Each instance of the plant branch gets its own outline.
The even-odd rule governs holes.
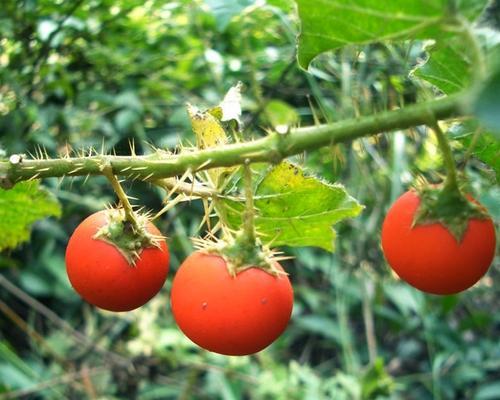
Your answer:
[[[466,115],[464,105],[468,97],[463,93],[435,100],[369,116],[350,119],[334,123],[293,129],[285,135],[274,132],[263,138],[246,142],[231,144],[219,147],[176,154],[166,154],[159,152],[145,156],[113,156],[101,155],[85,157],[31,160],[19,155],[10,157],[9,161],[0,161],[0,187],[7,188],[18,182],[33,179],[51,177],[97,175],[103,175],[102,166],[108,161],[114,175],[121,176],[127,179],[136,179],[151,181],[183,174],[188,169],[194,172],[219,167],[226,167],[244,164],[247,159],[251,162],[268,162],[277,163],[287,157],[309,150],[353,140],[365,136],[407,128],[428,123],[430,115],[434,120],[453,118]]]

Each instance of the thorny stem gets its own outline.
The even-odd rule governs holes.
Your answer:
[[[123,208],[125,213],[125,219],[131,224],[134,231],[139,232],[140,228],[136,218],[135,214],[127,196],[120,183],[114,174],[111,166],[108,162],[102,169],[104,174],[110,182],[115,192],[118,197]]]
[[[163,188],[168,192],[174,189],[176,193],[181,193],[187,195],[191,197],[198,197],[203,198],[214,197],[218,196],[218,191],[214,189],[207,186],[204,186],[198,183],[192,183],[180,182],[175,178],[167,178],[153,182],[156,185]]]
[[[218,147],[176,154],[163,154],[159,152],[148,156],[105,156],[101,155],[86,157],[29,160],[20,155],[14,161],[0,161],[0,187],[8,188],[18,182],[38,178],[70,176],[103,175],[102,165],[106,162],[110,163],[113,174],[130,179],[149,181],[180,175],[189,169],[194,172],[219,167],[226,167],[244,164],[247,159],[251,162],[271,162],[276,163],[289,156],[301,153],[305,151],[353,140],[365,136],[407,128],[428,123],[430,113],[434,120],[451,118],[468,114],[464,107],[468,97],[467,93],[460,93],[439,99],[369,116],[345,120],[335,123],[292,129],[284,136],[274,132],[263,138],[251,141],[226,145]]]

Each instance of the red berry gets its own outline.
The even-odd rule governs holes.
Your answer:
[[[293,289],[286,274],[275,276],[257,267],[248,268],[238,273],[234,277],[229,274],[225,260],[220,256],[196,251],[186,259],[180,267],[172,283],[171,301],[172,311],[179,328],[194,342],[207,350],[226,355],[246,355],[258,352],[269,345],[280,336],[289,322],[293,305]],[[282,267],[276,263],[276,267],[283,272]]]
[[[68,277],[74,289],[88,302],[103,309],[111,311],[128,311],[139,307],[148,302],[163,287],[169,268],[169,251],[166,243],[163,239],[158,241],[158,247],[148,247],[139,251],[139,256],[134,265],[131,265],[117,247],[100,239],[93,238],[95,234],[108,222],[107,211],[100,211],[89,216],[74,231],[69,241],[66,252],[66,266]],[[157,229],[150,221],[147,225],[147,230],[151,235],[162,236]]]
[[[469,220],[467,228],[461,240],[457,240],[445,226],[440,223],[434,223],[412,226],[416,212],[420,204],[420,199],[416,191],[410,190],[397,199],[388,212],[382,227],[382,248],[388,263],[401,279],[422,291],[434,294],[453,294],[467,289],[475,284],[487,271],[493,259],[495,252],[495,231],[493,223],[490,218],[481,219],[473,218]]]

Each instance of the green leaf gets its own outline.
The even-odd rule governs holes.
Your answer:
[[[254,204],[257,210],[257,215],[255,221],[257,231],[263,242],[267,243],[271,242],[273,246],[315,246],[330,251],[334,251],[334,240],[337,233],[333,230],[332,225],[344,219],[357,216],[363,208],[357,201],[348,194],[342,185],[326,183],[313,176],[306,176],[300,167],[288,162],[282,162],[270,170],[258,185],[255,192]],[[230,226],[235,229],[239,228],[242,222],[241,217],[244,206],[242,201],[223,199],[222,204]]]
[[[36,377],[36,374],[29,365],[14,352],[11,347],[7,342],[3,341],[0,344],[0,358],[8,363],[8,365],[19,372],[25,377],[33,378]]]
[[[31,225],[37,220],[49,216],[54,216],[59,217],[61,213],[60,205],[54,197],[47,191],[41,188],[37,181],[31,182],[23,182],[19,183],[9,190],[0,189],[0,251],[7,248],[13,248],[20,243],[29,239]]]
[[[479,388],[474,398],[474,400],[491,400],[498,399],[498,395],[500,392],[500,381],[494,381],[494,382],[482,384]]]
[[[230,1],[224,0],[205,0],[206,4],[210,7],[215,17],[217,25],[219,31],[224,31],[227,27],[231,21],[233,17],[241,14],[244,9],[253,4],[256,0],[234,0]]]
[[[432,84],[446,94],[457,92],[468,86],[471,81],[471,63],[464,45],[463,41],[455,40],[450,41],[443,41],[426,47],[428,54],[427,62],[416,67],[412,74]]]
[[[387,372],[384,367],[384,362],[382,358],[377,358],[373,364],[365,371],[361,378],[362,398],[365,399],[375,399],[381,397],[389,396],[395,388],[395,383],[392,378]]]
[[[500,181],[500,141],[491,133],[483,130],[475,140],[474,149],[473,147],[472,155],[491,167],[495,173],[497,181]],[[471,144],[475,134],[481,129],[475,119],[462,124],[458,124],[450,128],[449,134],[450,138],[459,141],[467,149]]]
[[[422,293],[407,285],[402,285],[398,283],[391,283],[384,286],[384,291],[387,296],[394,304],[405,317],[409,317],[412,312],[419,313],[422,308],[423,300],[423,295]]]
[[[136,112],[130,109],[123,109],[118,112],[115,117],[115,126],[118,131],[125,132],[131,128],[133,124],[140,120],[140,115]]]
[[[475,143],[473,150],[473,155],[483,162],[490,166],[494,170],[497,181],[500,181],[500,141],[491,134],[486,132],[482,132]],[[470,135],[459,138],[466,147],[470,146],[473,136]]]
[[[116,96],[113,100],[116,107],[121,108],[127,108],[137,112],[140,115],[143,111],[143,105],[139,97],[133,92],[125,91]]]
[[[317,334],[332,340],[336,341],[338,343],[342,343],[342,339],[339,326],[337,322],[326,316],[314,315],[305,315],[296,318],[294,322],[297,326],[305,330],[309,333]]]
[[[479,92],[476,98],[474,106],[474,113],[476,115],[486,128],[490,129],[495,136],[500,139],[500,68],[498,68],[486,82],[483,87]]]
[[[359,0],[355,2],[348,0],[323,0],[312,2],[308,0],[297,0],[299,16],[301,23],[301,32],[298,39],[298,57],[299,65],[306,69],[313,58],[323,52],[336,49],[351,44],[364,44],[389,40],[426,39],[437,39],[441,37],[448,37],[453,34],[446,31],[447,18],[451,15],[449,8],[450,0],[407,0],[403,2],[371,0]],[[457,3],[457,11],[469,19],[475,19],[486,5],[487,0],[464,0]]]
[[[285,133],[293,126],[298,124],[299,120],[299,116],[296,110],[284,101],[278,100],[272,100],[267,103],[265,109],[264,116],[268,123],[276,130],[281,133]]]
[[[24,374],[24,373],[10,364],[0,363],[0,383],[11,389],[19,389],[28,387],[33,384],[33,378]],[[2,390],[2,385],[0,385],[0,397]]]
[[[272,7],[276,7],[286,12],[292,11],[294,7],[294,3],[293,0],[266,0],[267,5]]]

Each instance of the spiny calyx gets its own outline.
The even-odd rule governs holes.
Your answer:
[[[282,260],[290,258],[280,255],[283,253],[271,249],[267,246],[261,244],[259,240],[254,243],[249,242],[245,234],[241,230],[234,235],[226,235],[225,239],[212,239],[210,240],[198,238],[193,238],[194,245],[199,250],[211,254],[217,254],[225,260],[229,274],[234,277],[239,273],[250,268],[259,268],[274,276],[286,274],[285,272],[277,268],[276,263]]]
[[[143,249],[153,247],[159,248],[159,242],[165,238],[151,234],[147,228],[149,221],[148,216],[134,211],[135,222],[128,221],[123,209],[109,208],[106,212],[107,223],[99,229],[93,237],[96,240],[101,240],[114,246],[127,260],[131,266],[135,266],[136,261],[138,260]]]

